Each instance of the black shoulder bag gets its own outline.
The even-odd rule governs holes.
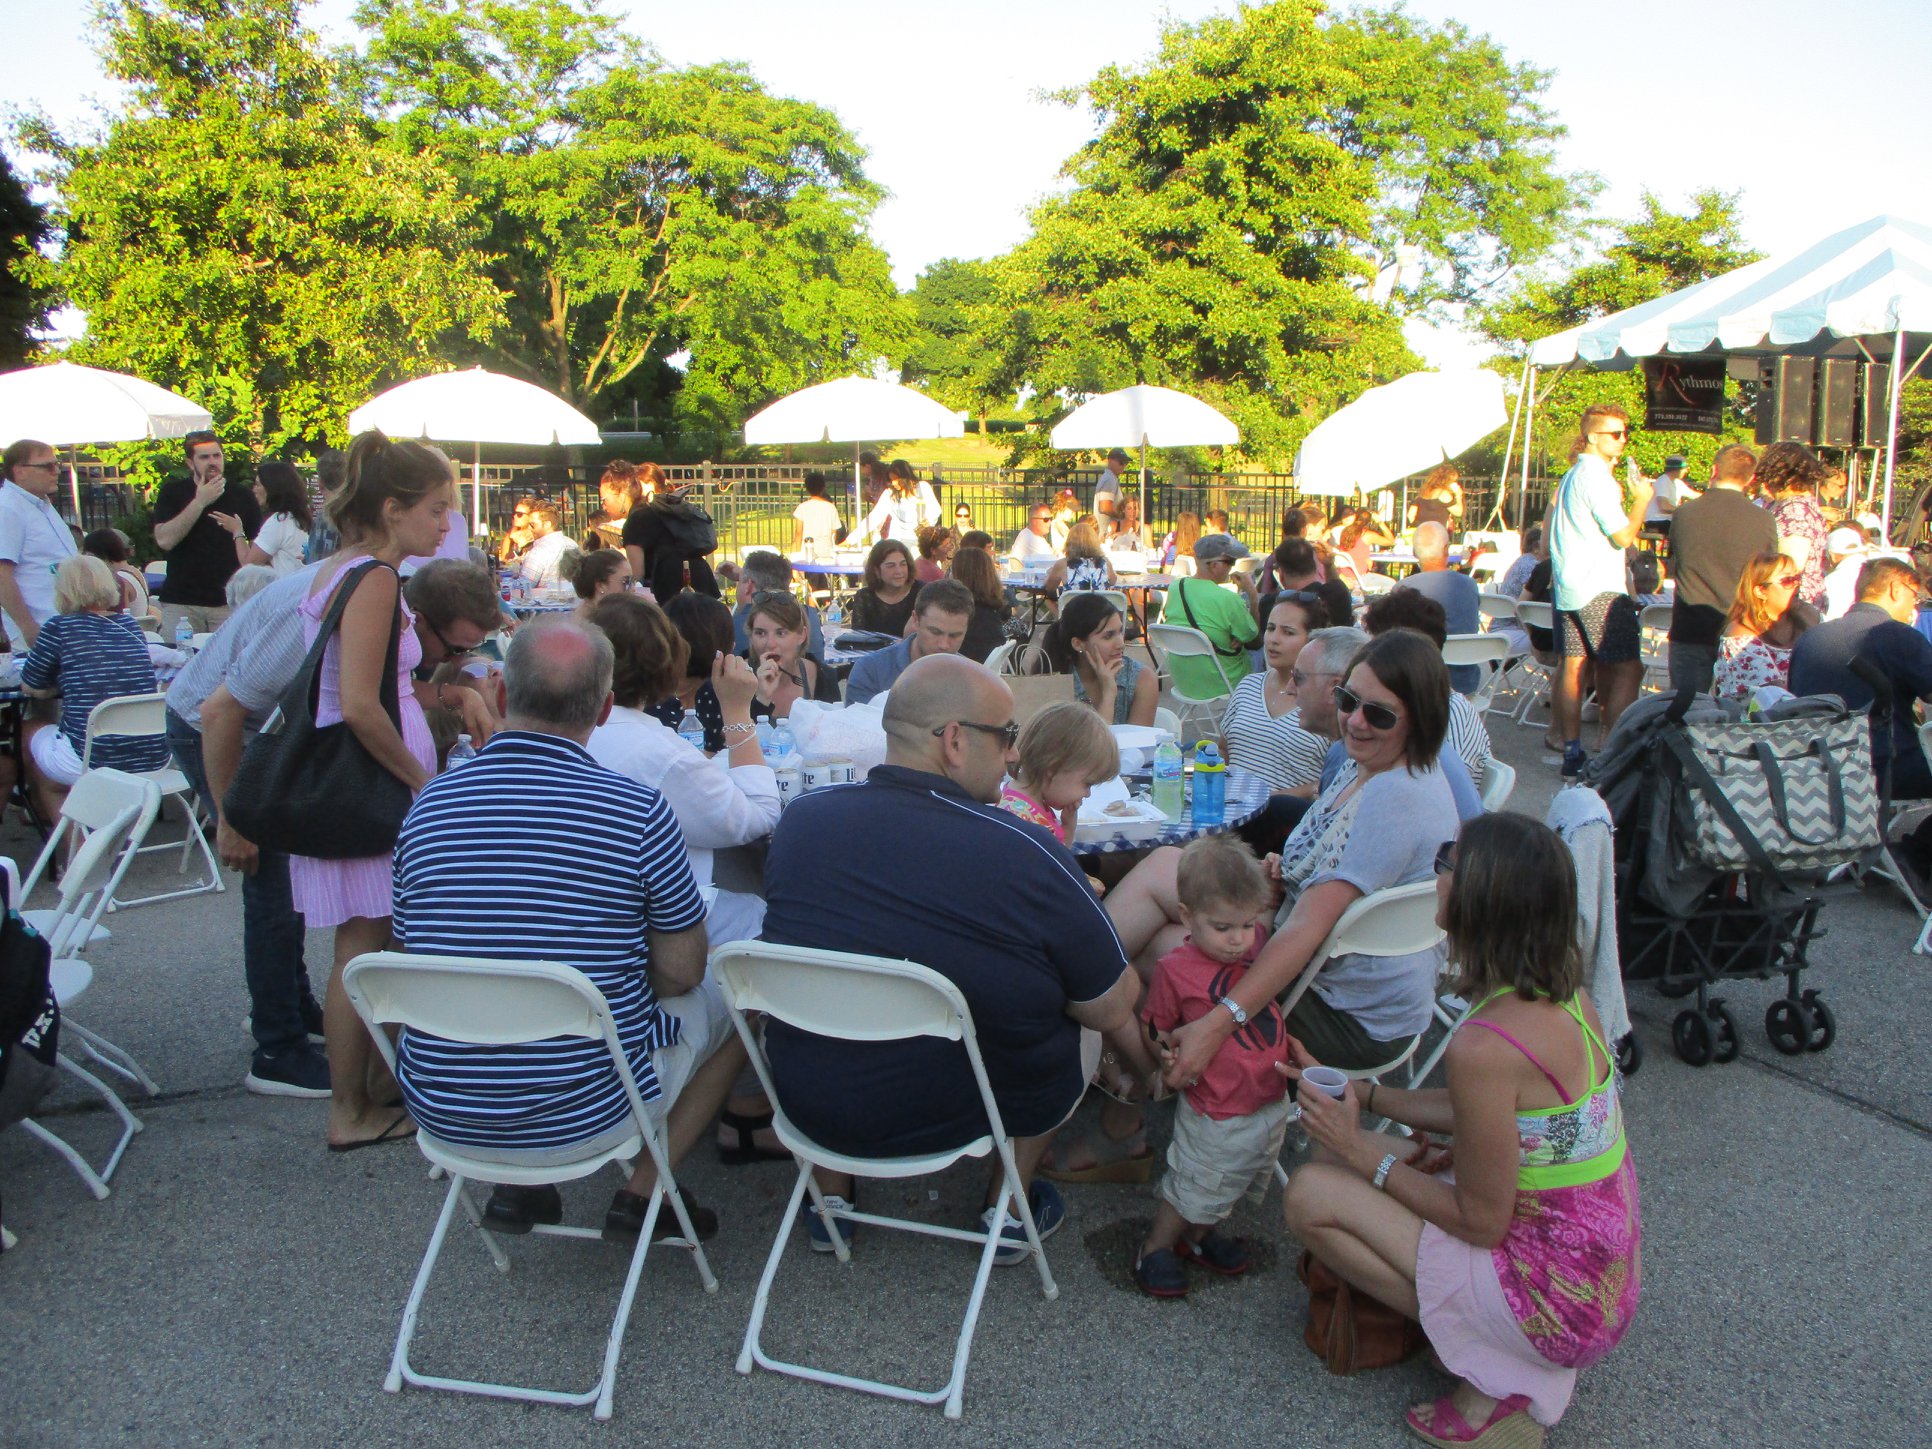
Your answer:
[[[223,803],[224,816],[237,832],[263,849],[321,859],[344,859],[383,855],[392,849],[414,796],[409,787],[370,754],[347,723],[316,724],[320,674],[326,647],[337,632],[353,591],[372,570],[390,567],[374,560],[356,567],[340,585],[305,660],[273,716],[247,748]],[[380,693],[382,706],[401,732],[397,680],[401,611],[392,622]]]

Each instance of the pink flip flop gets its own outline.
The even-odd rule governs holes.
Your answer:
[[[1529,1416],[1527,1396],[1515,1395],[1501,1400],[1487,1420],[1479,1427],[1470,1425],[1454,1405],[1452,1396],[1446,1395],[1427,1405],[1424,1411],[1412,1406],[1404,1415],[1405,1425],[1417,1438],[1440,1449],[1467,1449],[1473,1445],[1486,1449],[1543,1449],[1546,1429]]]

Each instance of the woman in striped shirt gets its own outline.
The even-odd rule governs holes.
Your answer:
[[[28,690],[60,695],[59,721],[37,720],[28,724],[25,739],[30,776],[44,819],[54,820],[68,791],[79,779],[86,750],[89,715],[97,704],[114,696],[152,694],[155,688],[154,668],[138,624],[120,611],[121,592],[111,569],[98,558],[81,554],[62,560],[54,577],[55,614],[42,624],[38,639],[21,666],[21,680]],[[96,742],[90,765],[136,772],[163,769],[169,760],[164,736],[112,736]]]
[[[1274,792],[1313,796],[1328,743],[1300,727],[1294,669],[1310,634],[1329,623],[1320,595],[1306,590],[1279,592],[1266,621],[1262,640],[1265,671],[1245,676],[1236,686],[1221,722],[1228,764],[1265,777]]]

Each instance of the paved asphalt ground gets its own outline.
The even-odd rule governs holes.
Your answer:
[[[0,1259],[0,1445],[986,1444],[990,1443],[1400,1445],[1400,1406],[1441,1388],[1419,1364],[1342,1381],[1328,1377],[1299,1340],[1305,1309],[1274,1195],[1243,1224],[1262,1246],[1258,1270],[1172,1303],[1144,1299],[1127,1283],[1125,1253],[1152,1206],[1141,1188],[1070,1188],[1068,1224],[1048,1247],[1062,1295],[1046,1303],[1029,1268],[997,1270],[981,1322],[960,1426],[929,1410],[732,1369],[753,1288],[791,1177],[782,1165],[725,1170],[700,1146],[683,1179],[725,1222],[710,1251],[722,1290],[708,1298],[680,1253],[652,1253],[620,1366],[615,1417],[423,1391],[387,1396],[380,1387],[402,1305],[441,1198],[409,1145],[333,1157],[322,1150],[323,1104],[248,1096],[237,891],[117,914],[77,1017],[136,1052],[163,1086],[103,1203],[25,1133],[0,1135],[0,1185],[19,1246]],[[1902,1449],[1928,1443],[1932,1339],[1922,1328],[1932,1156],[1932,1095],[1922,1055],[1932,1035],[1932,963],[1909,952],[1915,920],[1883,886],[1827,910],[1812,975],[1839,1015],[1836,1047],[1795,1061],[1775,1054],[1760,1031],[1771,984],[1727,986],[1744,1051],[1730,1066],[1689,1069],[1668,1050],[1670,1004],[1641,989],[1631,1000],[1648,1058],[1625,1092],[1645,1216],[1644,1306],[1620,1349],[1584,1376],[1555,1446],[1817,1445]],[[596,1242],[512,1240],[513,1272],[499,1277],[475,1237],[456,1227],[425,1310],[418,1365],[574,1388],[590,1381],[621,1277],[620,1255]],[[868,1231],[849,1269],[798,1250],[778,1282],[768,1345],[873,1372],[941,1380],[973,1265],[964,1247]],[[865,1202],[966,1221],[977,1201],[973,1170],[934,1182],[874,1188]],[[1535,732],[1499,722],[1496,747],[1522,771],[1514,808],[1542,812],[1555,784]],[[112,1141],[108,1117],[65,1090],[43,1119],[97,1155]],[[614,1178],[566,1189],[570,1220],[597,1222]],[[0,847],[26,858],[29,841],[16,821],[0,832]]]

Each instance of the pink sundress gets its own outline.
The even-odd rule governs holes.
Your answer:
[[[340,860],[324,860],[296,855],[290,856],[290,881],[294,908],[301,913],[309,930],[329,928],[355,918],[380,919],[391,915],[392,889],[391,853],[386,849],[381,854]],[[422,646],[413,628],[414,614],[399,598],[402,626],[399,639],[397,688],[402,738],[412,755],[430,771],[434,771],[435,747],[424,713],[412,690],[411,673],[422,660]],[[316,723],[324,725],[341,722],[339,635],[329,642],[322,661]],[[327,583],[301,604],[305,647],[312,647],[339,579],[369,554],[349,555]]]

